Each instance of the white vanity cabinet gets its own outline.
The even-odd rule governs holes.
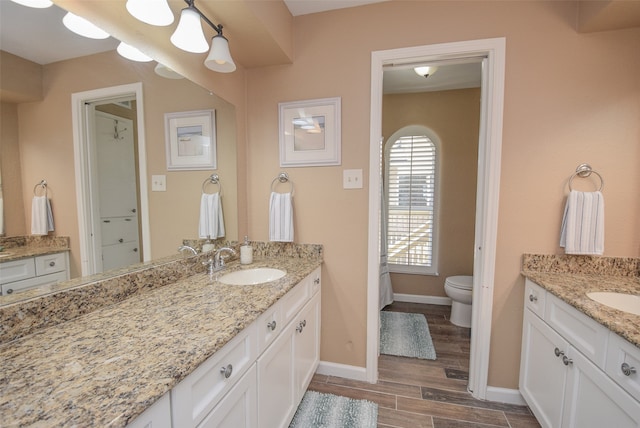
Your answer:
[[[629,393],[611,378],[605,370],[608,362],[607,349],[612,345],[608,342],[611,336],[616,336],[603,326],[527,279],[525,287],[525,307],[520,375],[520,391],[542,427],[572,427],[581,428],[610,426],[614,427],[640,427],[640,396]],[[638,355],[640,350],[623,340],[631,348],[626,349]]]
[[[0,284],[2,295],[6,295],[36,287],[54,284],[60,281],[64,281],[69,279],[69,271],[68,252],[62,252],[32,257],[28,257],[17,260],[4,262],[0,263]]]
[[[256,320],[177,385],[171,392],[171,418],[173,427],[195,427],[272,428],[288,426],[319,363],[320,331],[320,267],[298,284]]]
[[[171,428],[170,393],[165,393],[159,400],[146,410],[139,416],[126,426],[129,428]]]
[[[290,422],[319,363],[320,329],[320,267],[301,282],[286,296],[278,302],[277,309],[282,312],[283,322],[287,323],[282,332],[259,358],[257,363],[258,385],[258,412],[259,426],[266,428],[287,427]]]

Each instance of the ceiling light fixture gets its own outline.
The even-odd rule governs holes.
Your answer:
[[[167,0],[127,0],[126,7],[130,14],[137,19],[148,24],[156,26],[167,26],[173,23],[174,19],[174,16],[168,4]]]
[[[116,50],[123,57],[133,61],[142,62],[149,62],[153,59],[146,55],[136,48],[121,41]]]
[[[70,12],[68,12],[63,18],[63,23],[67,29],[81,36],[93,39],[105,39],[111,36],[106,32],[87,20]]]
[[[415,67],[414,70],[418,75],[427,78],[432,75],[437,71],[438,67],[432,66],[421,66],[419,67]]]
[[[230,54],[228,41],[223,34],[223,26],[215,24],[204,15],[195,5],[195,0],[184,0],[188,7],[182,9],[180,19],[177,27],[170,39],[172,43],[177,47],[188,52],[195,53],[203,53],[209,50],[209,53],[204,63],[206,67],[214,71],[227,73],[235,71],[236,66]],[[217,33],[212,39],[210,49],[203,31],[201,20],[205,21]],[[130,11],[133,16],[142,21],[147,22],[138,17]],[[154,2],[165,1],[167,0],[154,0]],[[128,2],[133,2],[133,0],[128,0]]]
[[[14,2],[21,5],[34,8],[47,8],[53,5],[52,1],[48,0],[11,0]]]

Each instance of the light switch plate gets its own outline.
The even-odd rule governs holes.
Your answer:
[[[164,175],[152,175],[152,191],[166,191],[166,176]]]
[[[352,169],[348,170],[343,170],[343,189],[352,189],[363,188],[362,177],[362,169]]]

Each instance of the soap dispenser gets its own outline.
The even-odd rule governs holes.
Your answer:
[[[241,245],[240,250],[240,263],[244,265],[253,263],[253,249],[248,239],[248,236],[245,236],[245,239],[243,244]]]

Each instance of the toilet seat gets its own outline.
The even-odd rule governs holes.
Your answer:
[[[451,287],[456,288],[462,290],[472,290],[473,284],[473,276],[453,276],[446,279],[445,283]]]

